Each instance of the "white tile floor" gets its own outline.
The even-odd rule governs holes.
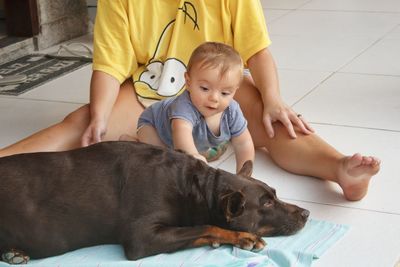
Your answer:
[[[350,225],[351,231],[320,259],[316,260],[313,266],[393,267],[400,258],[400,204],[398,193],[400,186],[400,166],[399,162],[400,144],[400,0],[262,0],[273,43],[271,49],[278,65],[283,98],[298,112],[304,115],[322,137],[345,154],[358,152],[375,155],[382,159],[382,171],[373,179],[368,196],[360,202],[346,202],[336,185],[316,179],[288,174],[275,166],[264,151],[257,152],[254,176],[267,182],[276,188],[280,197],[309,209],[312,218]],[[90,75],[90,65],[17,97],[0,97],[0,148],[57,121],[81,104],[88,102],[88,90]],[[214,165],[234,172],[234,158],[231,152]]]

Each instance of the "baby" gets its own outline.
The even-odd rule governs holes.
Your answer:
[[[229,141],[231,141],[236,157],[236,170],[240,170],[245,161],[254,159],[254,145],[250,134],[247,128],[247,122],[242,113],[238,103],[233,98],[243,79],[243,63],[239,54],[231,47],[222,43],[206,42],[197,47],[193,52],[190,58],[185,75],[186,89],[181,95],[158,102],[145,109],[139,119],[137,136],[140,142],[182,150],[191,155],[206,162],[214,160],[223,154],[227,147]]]

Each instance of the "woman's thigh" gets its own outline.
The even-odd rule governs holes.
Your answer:
[[[122,134],[127,134],[136,138],[136,129],[139,116],[143,112],[144,108],[138,100],[135,92],[133,83],[131,79],[129,79],[122,84],[120,90],[119,94],[113,108],[109,118],[107,130],[104,140],[118,140]]]
[[[263,104],[260,93],[254,85],[254,83],[251,77],[246,75],[243,81],[241,87],[237,91],[235,95],[235,100],[239,103],[243,113],[248,122],[248,128],[252,136],[255,147],[264,147],[268,139],[265,129],[262,122]]]

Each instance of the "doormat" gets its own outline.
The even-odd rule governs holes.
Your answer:
[[[66,74],[91,63],[92,62],[80,61],[79,59],[73,60],[65,60],[45,57],[45,55],[28,55],[1,65],[0,66],[0,75],[5,76],[23,74],[27,76],[27,78],[23,83],[8,85],[0,85],[0,95],[10,95],[17,96],[51,80]]]

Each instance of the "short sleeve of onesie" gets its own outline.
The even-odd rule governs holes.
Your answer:
[[[185,92],[176,98],[170,106],[168,110],[168,118],[170,122],[173,119],[182,119],[190,123],[194,126],[195,126],[199,123],[201,116],[200,114],[190,101],[189,94],[186,90]]]
[[[247,127],[247,122],[241,110],[239,105],[236,101],[232,101],[229,107],[228,121],[229,125],[229,129],[232,137],[235,137],[243,133],[243,132]]]

